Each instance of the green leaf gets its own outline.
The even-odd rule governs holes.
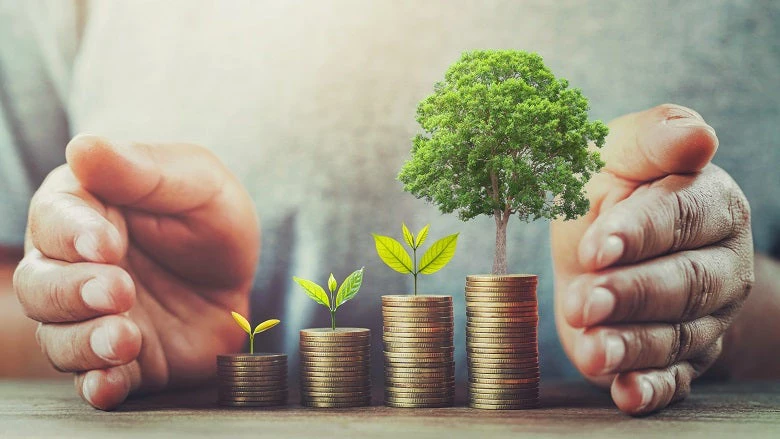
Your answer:
[[[362,284],[363,279],[364,267],[349,275],[344,281],[338,291],[336,298],[336,308],[354,297],[358,292]]]
[[[280,323],[280,320],[276,319],[270,319],[261,323],[256,326],[253,332],[253,334],[257,334],[265,331],[272,328]]]
[[[413,271],[411,258],[400,242],[390,237],[374,234],[376,249],[379,256],[389,267],[398,272],[404,274],[411,274]]]
[[[249,334],[251,334],[251,326],[247,319],[240,314],[236,312],[232,311],[231,314],[234,319],[237,323],[243,330]]]
[[[329,298],[327,294],[322,287],[312,281],[296,277],[293,277],[293,280],[299,284],[304,290],[306,294],[316,302],[326,307],[330,308],[330,303]]]
[[[331,293],[332,293],[336,290],[337,286],[337,283],[332,273],[331,272],[328,282],[328,287]]]
[[[402,223],[402,231],[403,237],[408,246],[413,249],[416,249],[414,236],[411,233],[405,224],[406,223]]]
[[[416,237],[415,246],[415,248],[419,248],[425,241],[427,237],[429,232],[430,224],[427,224],[419,231]]]
[[[434,243],[425,253],[422,257],[419,267],[419,273],[426,274],[431,274],[440,270],[451,260],[455,253],[457,243],[458,233],[445,237]]]

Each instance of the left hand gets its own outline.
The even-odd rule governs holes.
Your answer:
[[[610,385],[613,401],[624,413],[643,414],[657,410],[688,395],[691,382],[711,366],[721,353],[723,336],[748,294],[753,283],[753,253],[749,206],[740,188],[724,170],[710,163],[719,142],[714,131],[695,111],[675,105],[664,105],[639,113],[626,115],[610,123],[610,133],[601,154],[607,166],[586,185],[592,210],[577,221],[555,221],[552,226],[552,241],[556,275],[556,323],[565,350],[582,374],[595,383]]]

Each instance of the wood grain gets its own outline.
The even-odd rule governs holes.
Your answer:
[[[542,388],[543,409],[499,412],[475,410],[464,407],[441,409],[391,409],[379,405],[358,409],[305,409],[296,405],[273,409],[226,409],[215,406],[215,389],[205,388],[182,392],[174,392],[132,399],[115,412],[100,412],[89,407],[78,398],[69,382],[48,382],[0,381],[0,437],[70,437],[89,438],[124,437],[181,438],[206,437],[271,437],[288,439],[307,438],[401,438],[436,437],[457,438],[544,437],[670,437],[731,438],[780,437],[780,382],[705,384],[696,386],[690,398],[660,413],[642,418],[632,418],[618,412],[612,404],[608,394],[583,383],[546,383]],[[374,401],[381,405],[381,392]]]

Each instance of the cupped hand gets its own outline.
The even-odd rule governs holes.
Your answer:
[[[727,173],[710,162],[719,144],[714,130],[694,111],[677,105],[664,105],[639,113],[629,114],[612,122],[602,156],[607,166],[586,185],[592,209],[578,221],[555,221],[551,229],[556,282],[556,320],[563,347],[580,372],[593,382],[611,386],[612,399],[621,410],[630,414],[648,414],[688,395],[691,383],[714,363],[721,351],[723,336],[748,294],[753,283],[753,254],[749,206],[741,190]]]
[[[67,163],[51,172],[31,200],[24,258],[14,274],[14,287],[27,315],[40,323],[36,336],[44,353],[56,369],[75,373],[77,391],[94,407],[111,410],[132,393],[194,383],[214,374],[215,354],[237,350],[243,342],[243,333],[234,330],[229,311],[247,312],[248,295],[259,253],[259,227],[252,201],[244,189],[215,156],[202,147],[184,144],[134,144],[113,142],[100,137],[83,135],[75,137],[66,148]]]

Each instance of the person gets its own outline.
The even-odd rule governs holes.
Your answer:
[[[420,283],[422,292],[458,293],[465,274],[489,270],[493,234],[489,218],[463,224],[404,193],[394,179],[415,134],[414,107],[462,50],[478,47],[514,47],[539,51],[553,70],[585,89],[596,115],[617,115],[602,153],[606,166],[587,186],[591,212],[578,220],[551,224],[549,242],[544,223],[510,225],[510,270],[540,274],[540,350],[544,379],[573,376],[565,352],[576,370],[594,383],[610,388],[615,405],[629,414],[648,414],[688,395],[691,382],[706,372],[742,378],[777,378],[780,370],[780,306],[776,260],[756,255],[753,250],[770,253],[778,209],[776,177],[777,93],[759,86],[773,79],[780,56],[762,36],[776,28],[777,5],[741,5],[722,10],[703,1],[689,2],[670,20],[653,5],[486,2],[477,4],[370,2],[164,2],[151,5],[120,1],[4,3],[0,15],[0,208],[2,212],[2,318],[9,327],[0,334],[0,346],[17,353],[0,360],[3,376],[39,376],[45,363],[75,375],[76,391],[95,408],[112,409],[132,394],[198,384],[214,374],[214,355],[239,350],[245,341],[228,316],[232,310],[262,318],[280,316],[284,329],[276,339],[257,340],[266,349],[294,353],[298,329],[327,321],[292,284],[292,274],[323,281],[332,270],[339,278],[366,264],[365,286],[340,321],[377,330],[380,294],[409,290],[406,280],[384,269],[374,254],[370,232],[391,233],[405,219],[413,229],[431,221],[432,234],[462,232],[458,253],[450,267]],[[463,316],[457,316],[456,345],[463,346]],[[721,64],[751,56],[756,64]],[[458,361],[458,377],[465,377],[464,361]],[[690,105],[659,104],[669,99]],[[731,42],[735,26],[741,39]]]

